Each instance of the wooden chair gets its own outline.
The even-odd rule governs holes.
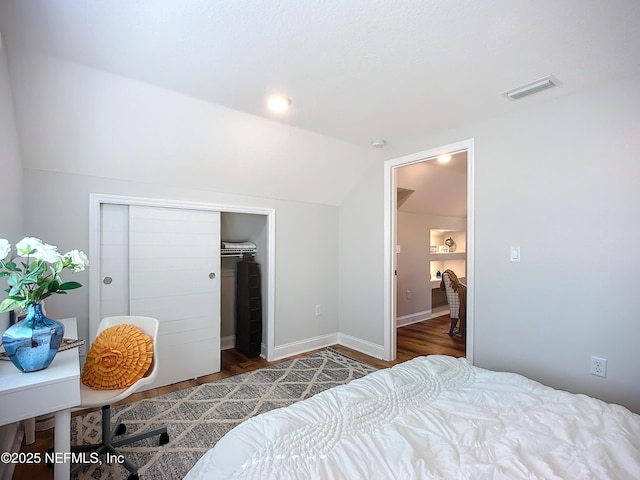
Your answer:
[[[460,283],[454,272],[450,270],[445,270],[442,275],[442,279],[441,283],[444,287],[450,312],[450,329],[448,333],[451,336],[460,336],[464,337],[466,333],[466,286]],[[461,325],[456,329],[459,320]]]

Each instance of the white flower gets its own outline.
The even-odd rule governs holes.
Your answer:
[[[27,256],[32,255],[36,251],[38,247],[42,245],[42,241],[40,239],[33,237],[26,237],[19,241],[16,245],[16,250],[20,256]]]
[[[5,239],[0,239],[0,260],[2,260],[6,258],[10,252],[11,250],[11,246],[9,242]]]
[[[71,264],[69,268],[75,272],[83,271],[89,264],[88,258],[84,252],[74,249],[63,256],[64,259],[69,259]]]
[[[77,272],[84,270],[89,263],[86,255],[81,251],[73,250],[62,256],[56,246],[47,244],[34,237],[25,237],[15,245],[18,256],[26,257],[26,261],[12,262],[6,262],[0,258],[0,277],[9,277],[7,282],[10,288],[6,290],[10,295],[0,303],[0,313],[18,309],[25,309],[29,306],[39,304],[44,300],[54,294],[65,294],[70,290],[81,288],[81,284],[73,281],[63,282],[60,276],[63,270],[67,269]],[[0,238],[0,253],[5,259],[11,250],[11,246],[7,240]],[[51,266],[47,267],[48,262]]]
[[[49,263],[55,263],[59,261],[63,258],[61,254],[57,251],[57,248],[58,247],[44,243],[37,247],[35,252],[32,256],[37,259],[41,259]]]

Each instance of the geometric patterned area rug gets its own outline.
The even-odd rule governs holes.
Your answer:
[[[313,354],[224,379],[118,407],[112,408],[112,421],[122,420],[127,427],[126,435],[166,425],[170,439],[168,444],[158,447],[158,438],[151,438],[120,448],[121,452],[139,468],[140,479],[182,479],[202,455],[216,444],[222,436],[246,419],[273,409],[289,405],[332,387],[344,384],[373,372],[374,368],[329,348]],[[100,411],[72,418],[72,444],[97,443],[101,437],[101,420]],[[93,464],[79,475],[79,479],[101,479],[120,480],[128,477],[128,471],[118,464],[105,465]]]

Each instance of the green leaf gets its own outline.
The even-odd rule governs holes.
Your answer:
[[[23,276],[18,283],[18,284],[25,285],[34,284],[38,283],[38,278],[39,276],[37,271],[35,272],[30,272],[30,273]]]
[[[60,285],[59,281],[53,280],[47,285],[47,288],[48,292],[53,293],[54,293],[59,289]]]
[[[1,271],[0,273],[0,277],[2,277],[10,275],[10,273],[6,271]]]
[[[8,270],[15,271],[17,270],[17,267],[15,263],[13,262],[9,262],[5,265]]]
[[[11,298],[7,298],[1,303],[0,304],[0,312],[5,312],[17,309],[23,307],[23,302]]]
[[[29,267],[29,274],[34,274],[38,275],[42,273],[47,269],[47,264],[43,261],[45,260],[38,259],[33,262]]]
[[[42,283],[43,277],[40,276],[46,271],[46,264],[40,263],[36,268],[29,272],[24,275],[20,281],[21,283],[26,284]]]
[[[67,290],[76,289],[82,287],[82,284],[79,283],[74,281],[69,281],[71,282],[66,282],[59,285],[59,290]]]
[[[38,286],[38,288],[34,289],[31,293],[31,298],[35,299],[42,298],[42,295],[47,291],[48,287],[48,283],[44,283],[44,284]]]
[[[62,261],[60,260],[54,264],[50,266],[50,270],[52,274],[54,276],[58,274],[64,269],[64,265]]]

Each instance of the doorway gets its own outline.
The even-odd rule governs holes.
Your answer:
[[[473,362],[473,300],[474,296],[473,271],[474,229],[473,206],[474,168],[473,139],[464,141],[417,153],[385,162],[385,360],[396,359],[397,337],[397,326],[437,316],[438,307],[433,307],[434,300],[433,292],[439,285],[438,272],[448,268],[462,272],[467,283],[467,318],[466,357]],[[438,166],[437,159],[446,155],[450,156],[450,169],[458,169],[458,176],[466,174],[465,201],[459,202],[461,194],[456,194],[451,175],[440,175],[440,183],[431,183],[427,191],[421,191],[421,178],[433,177],[444,171],[445,165]],[[447,192],[452,195],[446,209],[427,208],[419,203],[436,198],[441,205],[447,198]],[[453,244],[453,251],[449,251],[448,243]],[[403,269],[404,277],[399,274],[399,268]],[[402,231],[398,226],[407,227]]]

